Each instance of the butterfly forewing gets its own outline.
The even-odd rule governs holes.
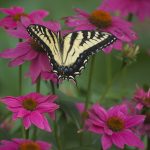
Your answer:
[[[46,51],[48,55],[51,59],[51,60],[54,64],[55,62],[59,65],[61,65],[62,61],[61,56],[59,44],[57,37],[54,32],[53,32],[47,28],[43,26],[39,25],[30,25],[27,29],[27,30],[32,38]]]
[[[63,59],[62,59],[64,67],[65,66],[72,66],[77,60],[82,55],[84,55],[85,60],[86,59],[91,55],[108,46],[113,43],[116,39],[113,35],[110,34],[105,32],[93,31],[79,31],[71,33],[70,33],[64,37],[63,46]]]

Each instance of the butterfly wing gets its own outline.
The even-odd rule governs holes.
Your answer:
[[[53,66],[53,69],[57,69],[58,66],[61,65],[62,60],[61,58],[61,54],[59,44],[57,37],[57,35],[53,32],[47,28],[41,25],[32,24],[27,27],[27,30],[30,35],[34,40],[36,42],[45,50],[47,54],[51,61],[51,65]]]
[[[72,68],[72,72],[68,75],[71,76],[68,78],[74,78],[75,76],[80,74],[81,70],[85,68],[85,65],[90,55],[94,54],[99,51],[105,48],[111,44],[116,41],[116,37],[111,34],[106,32],[94,31],[88,31],[84,30],[86,31],[79,31],[67,34],[64,38],[63,43],[63,55],[62,62],[65,67]]]

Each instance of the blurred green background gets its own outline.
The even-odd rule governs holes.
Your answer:
[[[148,19],[143,22],[141,22],[134,18],[133,23],[134,24],[133,28],[138,34],[139,38],[136,42],[140,47],[140,53],[137,57],[137,60],[128,67],[125,72],[121,73],[113,83],[106,96],[105,100],[99,102],[106,106],[110,106],[115,103],[120,102],[122,98],[131,98],[132,95],[135,89],[136,85],[150,85],[150,57],[148,54],[148,50],[150,50],[150,32],[149,27],[150,23],[150,19]],[[71,0],[10,0],[0,0],[0,7],[21,6],[25,8],[25,12],[31,12],[32,10],[43,9],[48,10],[50,15],[45,19],[47,20],[51,19],[60,21],[63,29],[66,29],[63,22],[62,18],[64,17],[73,15],[74,13],[73,8],[80,8],[90,12],[99,6],[101,0]],[[94,74],[92,78],[92,83],[91,102],[97,102],[107,87],[110,80],[120,69],[121,65],[121,61],[117,57],[120,52],[114,51],[108,55],[101,53],[96,54],[96,60],[94,66]],[[18,93],[18,68],[8,68],[8,60],[0,59],[0,97],[10,95],[16,96]],[[88,77],[90,65],[90,60],[86,68],[83,72],[80,77],[77,77],[78,87],[71,83],[64,81],[60,86],[61,91],[66,94],[75,98],[76,99],[65,97],[64,95],[64,99],[71,101],[84,101],[87,90]],[[17,39],[15,39],[6,34],[4,30],[0,28],[0,52],[8,48],[12,48],[16,47]],[[24,77],[23,80],[23,94],[26,94],[28,92],[35,91],[35,85],[31,85],[31,79]],[[75,132],[74,124],[68,124],[69,128],[65,128],[64,134],[67,133],[65,138],[70,139],[72,144],[74,138],[72,139],[69,137],[75,136]],[[41,92],[46,93],[51,90],[46,86],[45,82],[42,83]],[[29,64],[27,63],[23,67],[23,73],[27,73]],[[111,58],[111,71],[108,67],[108,62]],[[6,15],[0,14],[0,19]],[[45,136],[45,134],[41,131],[41,135]],[[72,131],[68,131],[66,130],[72,129]]]

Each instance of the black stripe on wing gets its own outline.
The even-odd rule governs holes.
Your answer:
[[[54,70],[57,70],[58,66],[57,62],[55,61],[54,56],[52,53],[52,49],[51,51],[50,47],[47,46],[44,41],[42,41],[38,35],[37,34],[37,33],[41,33],[41,35],[44,35],[50,43],[51,43],[51,42],[47,34],[46,35],[46,30],[47,28],[41,25],[32,24],[27,27],[27,31],[33,40],[41,47],[42,47],[43,51],[45,51],[47,53],[48,57],[50,60],[52,66]],[[54,39],[53,34],[55,34],[54,31],[52,35],[52,31],[48,29],[49,34],[53,37],[51,38]],[[55,43],[55,39],[53,42]]]

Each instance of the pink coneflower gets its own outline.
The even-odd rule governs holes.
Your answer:
[[[101,6],[100,4],[100,8],[103,8],[110,11],[117,11],[117,10],[124,16],[126,16],[130,14],[136,15],[140,20],[144,20],[146,17],[150,17],[150,1],[148,0],[104,0],[102,4]]]
[[[50,150],[52,146],[52,145],[44,141],[37,140],[37,141],[28,140],[20,139],[13,139],[10,141],[6,140],[2,140],[0,143],[0,150],[11,150],[9,149],[14,150]]]
[[[110,52],[110,51],[112,48],[113,47],[119,50],[122,50],[122,43],[125,42],[132,42],[132,41],[137,39],[135,32],[131,30],[132,24],[118,17],[111,16],[107,11],[100,9],[102,10],[95,10],[90,14],[84,11],[79,9],[75,9],[77,15],[68,17],[65,18],[66,24],[70,27],[74,27],[74,30],[92,30],[99,29],[99,30],[111,33],[117,37],[118,38],[117,42],[116,42],[107,49],[103,50],[106,52]]]
[[[139,148],[143,148],[145,146],[144,145],[140,139],[135,135],[131,129],[132,128],[138,125],[144,121],[144,116],[142,115],[132,115],[128,114],[127,107],[126,105],[120,105],[112,107],[107,111],[101,106],[98,104],[94,104],[90,110],[89,111],[89,117],[86,122],[86,128],[90,131],[98,134],[102,134],[102,140],[101,138],[103,150],[105,150],[109,149],[112,145],[113,144],[117,147],[123,149],[125,145],[134,146]]]
[[[33,124],[39,128],[44,130],[51,131],[51,129],[46,118],[44,114],[47,113],[51,116],[53,117],[51,117],[53,120],[54,113],[57,108],[58,110],[58,105],[54,103],[54,100],[58,97],[54,95],[52,95],[44,96],[38,93],[31,93],[23,96],[15,97],[9,96],[2,98],[2,102],[7,105],[8,110],[12,111],[13,113],[13,119],[15,120],[19,118],[20,119],[22,119],[24,127],[27,129]]]
[[[28,19],[27,18],[23,18],[22,20],[23,26],[20,22],[20,24],[18,24],[18,28],[15,30],[7,30],[8,33],[20,39],[24,39],[24,41],[17,44],[17,47],[15,48],[8,49],[1,53],[0,52],[0,57],[5,58],[10,58],[11,60],[9,64],[9,66],[13,67],[21,65],[26,61],[30,61],[31,63],[29,71],[27,75],[32,78],[32,83],[35,83],[39,77],[41,77],[46,80],[51,80],[55,82],[57,81],[55,74],[54,75],[51,71],[50,61],[49,63],[48,57],[43,49],[35,42],[32,39],[27,32],[25,27],[29,25],[30,24],[34,24],[32,23],[43,25],[47,27],[51,30],[56,31],[60,30],[60,24],[56,22],[49,21],[45,22],[40,19],[37,16],[36,21],[32,22]]]
[[[48,15],[48,12],[44,10],[40,10],[32,11],[32,12],[28,14],[24,12],[24,8],[16,6],[8,8],[0,8],[0,12],[4,13],[5,15],[6,13],[6,17],[4,17],[4,18],[0,20],[0,27],[3,27],[7,29],[11,29],[9,28],[13,29],[17,28],[18,21],[19,22],[21,22],[21,18],[24,17],[25,17],[31,20],[32,21],[33,21],[38,17],[40,17],[42,19]]]
[[[133,100],[134,99],[137,103],[137,108],[140,110],[144,107],[150,108],[150,89],[146,91],[142,88],[139,88],[139,86],[135,92]]]

